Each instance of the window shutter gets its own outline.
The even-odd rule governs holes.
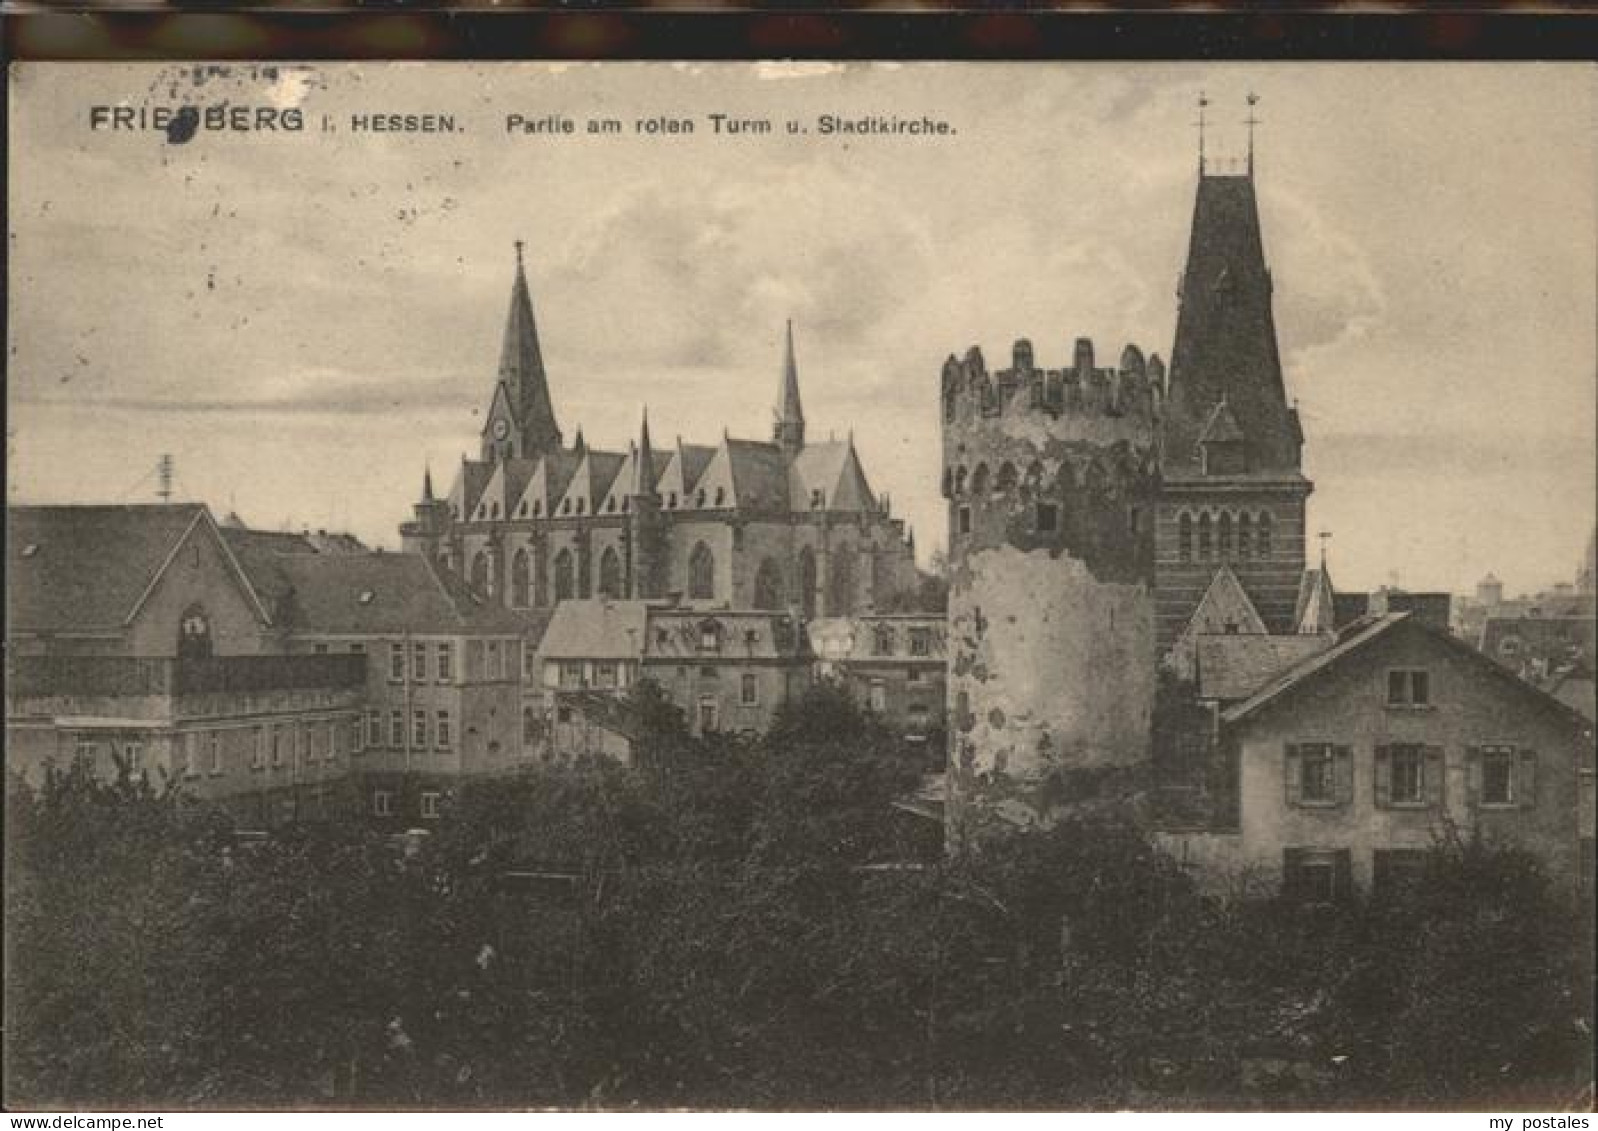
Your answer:
[[[1537,752],[1530,750],[1520,750],[1517,779],[1515,783],[1517,805],[1522,808],[1535,808],[1537,792]]]
[[[1334,746],[1334,797],[1338,804],[1347,805],[1352,802],[1353,792],[1353,768],[1351,747],[1344,745]]]
[[[1386,808],[1390,806],[1391,792],[1391,766],[1388,746],[1377,746],[1374,753],[1374,801],[1377,808]]]
[[[1300,755],[1298,745],[1287,744],[1284,751],[1283,769],[1286,804],[1291,807],[1300,805],[1301,796]]]
[[[1282,894],[1290,898],[1300,898],[1302,894],[1301,872],[1300,867],[1304,850],[1296,848],[1284,848],[1283,856]]]
[[[1467,782],[1467,804],[1472,811],[1477,808],[1480,802],[1482,783],[1482,760],[1480,747],[1472,746],[1466,750]]]
[[[1345,848],[1337,851],[1333,857],[1333,894],[1335,899],[1343,901],[1352,897],[1351,851]]]
[[[1444,800],[1445,772],[1442,746],[1426,746],[1424,750],[1423,773],[1423,795],[1429,808],[1441,808]]]

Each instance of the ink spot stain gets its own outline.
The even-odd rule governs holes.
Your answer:
[[[168,144],[177,145],[184,144],[192,139],[197,131],[199,123],[199,113],[197,107],[186,106],[179,109],[168,122],[166,130]]]

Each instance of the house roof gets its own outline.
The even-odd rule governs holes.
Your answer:
[[[1268,706],[1284,700],[1335,667],[1339,668],[1375,642],[1393,633],[1404,632],[1420,634],[1436,646],[1445,649],[1501,682],[1503,686],[1519,692],[1585,729],[1591,725],[1581,713],[1484,656],[1474,648],[1448,633],[1432,628],[1406,611],[1365,618],[1340,631],[1332,646],[1284,671],[1248,698],[1221,711],[1222,722],[1230,726],[1242,722]]]
[[[198,525],[218,529],[203,504],[160,504],[152,505],[11,506],[7,513],[7,615],[9,632],[98,633],[119,632],[135,613],[188,532]],[[265,621],[266,612],[242,571],[236,578]]]
[[[645,644],[648,621],[648,607],[642,600],[568,599],[557,604],[543,637],[540,652],[546,659],[637,659]]]
[[[1524,658],[1531,657],[1555,661],[1580,658],[1591,664],[1594,658],[1595,638],[1598,634],[1598,619],[1588,616],[1489,617],[1484,623],[1480,643],[1481,652],[1493,658],[1518,665]],[[1512,637],[1517,642],[1513,653],[1504,653],[1504,642]]]
[[[336,635],[374,635],[400,633],[535,632],[540,628],[536,617],[520,615],[480,599],[422,555],[378,552],[327,554],[278,553],[251,532],[227,531],[225,535],[255,586],[267,600],[284,631]]]
[[[1330,647],[1333,639],[1326,635],[1208,635],[1195,638],[1198,698],[1228,702],[1246,698],[1258,691],[1281,673]]]

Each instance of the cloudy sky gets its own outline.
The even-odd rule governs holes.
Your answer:
[[[1491,568],[1517,589],[1569,578],[1593,526],[1595,381],[1595,88],[1590,68],[1532,65],[1298,66],[932,65],[836,66],[339,65],[219,75],[166,66],[22,66],[11,71],[8,491],[12,501],[150,501],[159,454],[175,455],[178,492],[266,528],[344,526],[374,544],[394,545],[427,463],[444,482],[476,441],[493,380],[516,240],[523,239],[556,410],[569,437],[580,423],[591,443],[624,448],[646,401],[656,439],[769,435],[784,318],[794,318],[810,436],[853,431],[872,481],[915,526],[923,553],[943,541],[935,390],[942,358],[976,343],[995,361],[1027,335],[1043,365],[1064,365],[1078,335],[1113,357],[1127,341],[1168,356],[1195,176],[1195,96],[1209,93],[1212,157],[1241,154],[1245,93],[1260,94],[1257,175],[1288,387],[1304,418],[1313,530],[1327,530],[1339,585],[1466,589]],[[178,146],[157,131],[91,131],[93,105],[170,106],[188,102],[303,109],[302,134],[202,132]],[[813,122],[818,114],[932,116],[955,127],[950,137],[711,136],[703,116],[716,112]],[[508,114],[621,118],[622,137],[507,135]],[[350,113],[453,113],[459,134],[350,134]],[[693,137],[636,136],[632,122],[661,114],[700,119]]]

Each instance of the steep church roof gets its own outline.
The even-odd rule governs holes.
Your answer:
[[[791,507],[797,511],[814,509],[815,492],[819,491],[822,509],[855,512],[873,510],[875,503],[852,440],[824,442],[807,446],[797,456],[792,464],[789,489]]]
[[[1272,282],[1265,260],[1252,175],[1200,175],[1197,189],[1187,262],[1181,285],[1176,335],[1170,363],[1168,406],[1163,422],[1163,462],[1167,476],[1178,478],[1199,474],[1197,444],[1213,406],[1224,398],[1246,448],[1250,472],[1296,473],[1300,465],[1301,436],[1295,412],[1287,403],[1272,309]]]
[[[468,521],[472,519],[477,505],[494,472],[494,466],[491,462],[463,460],[447,500],[457,521]]]
[[[1184,638],[1208,635],[1266,635],[1267,629],[1261,617],[1231,567],[1223,564],[1217,571],[1203,597],[1194,612],[1184,633]]]
[[[502,387],[514,418],[524,437],[523,451],[528,454],[559,446],[561,435],[553,410],[522,254],[522,244],[518,240],[516,268],[506,321],[496,382],[496,395]],[[493,421],[493,411],[485,419],[485,428]]]
[[[537,462],[537,466],[525,488],[514,512],[519,517],[545,517],[555,512],[583,458],[576,451],[552,450],[544,454]]]

